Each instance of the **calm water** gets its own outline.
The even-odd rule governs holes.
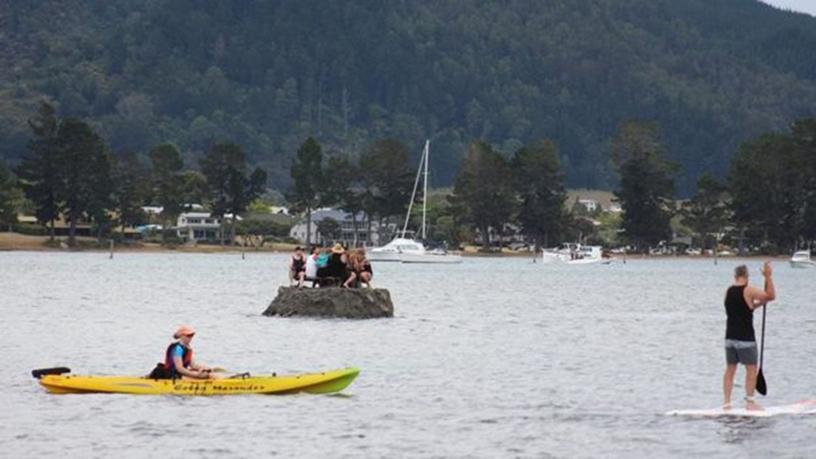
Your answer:
[[[285,278],[285,256],[218,254],[119,254],[111,261],[103,253],[10,253],[0,253],[1,375],[6,384],[0,395],[0,456],[137,457],[243,457],[254,456],[317,457],[329,454],[344,457],[637,457],[692,456],[813,457],[816,453],[816,416],[745,420],[690,420],[662,416],[669,409],[714,407],[720,403],[724,315],[721,300],[737,260],[728,260],[715,267],[710,261],[668,260],[629,261],[626,265],[555,268],[520,259],[469,259],[459,266],[376,265],[376,286],[390,288],[396,309],[396,318],[365,321],[282,319],[260,316]],[[175,326],[188,321],[199,329],[194,344],[198,359],[233,370],[256,373],[309,371],[359,365],[363,372],[343,396],[243,396],[198,398],[109,395],[48,395],[28,375],[32,368],[67,365],[77,374],[145,374],[161,358]],[[816,396],[813,367],[816,350],[816,271],[795,270],[776,262],[778,301],[769,312],[765,373],[770,393],[763,404],[782,404]],[[757,282],[759,261],[749,261]],[[735,394],[742,396],[741,369]]]

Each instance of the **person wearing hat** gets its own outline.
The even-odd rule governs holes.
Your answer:
[[[336,281],[336,285],[342,286],[345,283],[349,276],[347,268],[348,259],[344,248],[340,243],[335,243],[331,250],[331,255],[328,262],[326,270],[326,276],[332,278]]]
[[[170,344],[167,349],[165,355],[165,367],[170,373],[173,379],[184,377],[199,379],[208,379],[213,378],[212,369],[203,365],[199,364],[193,360],[193,351],[190,344],[196,332],[192,326],[186,325],[179,326],[173,336],[176,341]]]

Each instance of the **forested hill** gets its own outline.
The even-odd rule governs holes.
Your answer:
[[[782,129],[795,119],[816,114],[816,18],[780,11],[753,0],[512,0],[342,1],[330,0],[244,1],[220,0],[30,0],[0,3],[0,153],[12,161],[23,152],[28,135],[26,121],[43,95],[57,103],[61,115],[79,116],[91,121],[115,149],[142,152],[160,141],[173,140],[183,149],[190,165],[213,140],[232,140],[244,145],[252,160],[269,170],[272,187],[286,185],[291,156],[306,136],[313,135],[331,149],[358,152],[372,139],[388,136],[398,137],[418,153],[424,137],[432,137],[433,185],[449,184],[467,143],[481,137],[509,153],[528,140],[552,137],[561,148],[570,186],[610,187],[613,183],[606,158],[609,139],[621,121],[632,118],[657,120],[662,128],[669,155],[683,165],[679,185],[688,191],[691,178],[708,169],[722,175],[738,144],[767,130]]]

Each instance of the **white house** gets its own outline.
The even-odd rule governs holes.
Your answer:
[[[353,246],[355,241],[355,233],[351,213],[333,209],[320,209],[312,212],[311,219],[311,237],[308,239],[313,243],[327,245],[337,241],[348,246]],[[325,237],[318,230],[318,223],[327,218],[330,218],[338,222],[340,226],[340,235],[339,239],[335,238]],[[357,214],[356,242],[360,244],[368,242],[368,225],[366,221],[366,217],[364,213]],[[307,239],[307,228],[306,219],[304,215],[290,230],[290,236],[304,243]],[[378,222],[372,220],[371,227],[371,242],[374,246],[379,245],[379,226]]]
[[[580,198],[582,199],[578,199],[578,204],[584,206],[587,211],[590,212],[594,212],[598,209],[599,205],[598,201],[597,201],[593,199],[584,198]]]
[[[214,241],[220,239],[221,218],[215,217],[208,212],[200,212],[185,212],[179,215],[175,228],[178,237],[188,242],[195,241]],[[233,218],[232,214],[225,214],[224,219],[228,221]],[[237,220],[240,221],[242,217],[236,216]]]

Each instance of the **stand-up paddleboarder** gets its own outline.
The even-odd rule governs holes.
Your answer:
[[[757,347],[753,324],[753,310],[775,299],[775,290],[772,278],[772,270],[770,262],[765,262],[762,271],[765,281],[765,290],[747,285],[749,276],[747,267],[743,265],[737,266],[734,273],[734,284],[727,289],[725,300],[725,307],[727,318],[727,324],[725,340],[726,369],[723,378],[724,408],[730,408],[734,377],[739,363],[745,365],[746,369],[745,392],[746,409],[762,409],[754,400],[754,395],[757,379]]]

